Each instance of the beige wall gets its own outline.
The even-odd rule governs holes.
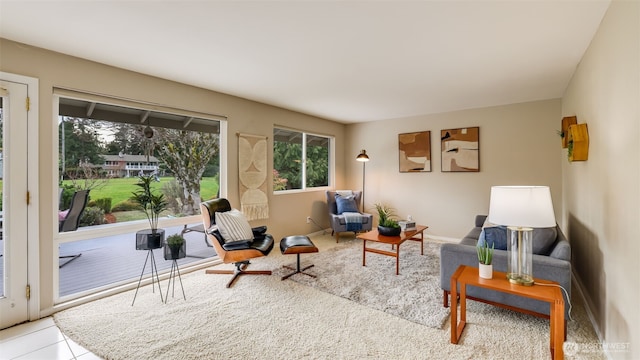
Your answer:
[[[602,336],[607,343],[632,343],[628,352],[613,352],[612,358],[640,359],[640,316],[638,311],[640,262],[640,144],[640,3],[613,1],[599,29],[573,77],[562,101],[562,112],[565,116],[576,115],[579,123],[587,123],[590,137],[589,158],[587,162],[563,163],[563,174],[565,211],[562,216],[568,221],[568,235],[572,244],[574,272],[585,292]]]
[[[461,238],[471,229],[476,214],[487,214],[491,185],[550,185],[557,216],[562,213],[561,164],[560,138],[556,132],[560,127],[560,99],[460,111],[352,125],[347,126],[347,143],[345,147],[345,160],[347,184],[356,189],[362,188],[362,165],[354,160],[360,149],[366,149],[371,159],[366,165],[365,201],[368,209],[378,202],[386,203],[395,208],[398,215],[403,218],[410,214],[419,223],[429,226],[428,234],[436,237]],[[441,173],[440,148],[440,129],[480,126],[480,173]],[[417,131],[431,131],[432,172],[423,173],[399,173],[398,134]]]
[[[233,205],[239,207],[237,155],[237,132],[266,135],[271,143],[274,124],[336,137],[337,169],[343,166],[344,125],[337,123],[239,98],[140,74],[5,40],[0,38],[0,71],[32,77],[39,79],[40,112],[39,117],[39,151],[40,255],[40,300],[42,309],[49,309],[53,304],[53,241],[51,231],[55,217],[51,212],[53,201],[57,201],[57,194],[52,193],[56,179],[57,170],[51,154],[57,152],[57,144],[53,144],[53,135],[57,129],[57,121],[52,112],[52,91],[55,86],[121,97],[204,113],[226,115],[228,119],[228,197]],[[326,218],[326,210],[318,205],[324,203],[324,192],[309,192],[287,195],[269,195],[270,207],[270,218],[266,221],[256,221],[253,225],[266,224],[276,239],[292,234],[313,232],[319,230],[311,224],[306,224],[306,216],[311,215],[320,219]],[[338,171],[337,180],[340,185],[342,171]],[[272,168],[272,159],[269,155],[269,168]]]

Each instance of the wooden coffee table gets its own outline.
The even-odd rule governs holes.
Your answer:
[[[424,255],[424,232],[429,226],[417,225],[415,230],[401,232],[399,236],[384,236],[379,234],[377,229],[372,230],[358,235],[357,238],[363,240],[363,266],[366,266],[366,253],[369,252],[395,257],[396,259],[396,275],[399,275],[399,265],[400,245],[407,240],[418,241],[421,243],[421,255]],[[379,249],[367,247],[367,241],[383,243],[392,245],[392,251],[387,251]]]
[[[461,265],[451,277],[451,344],[458,344],[466,323],[466,289],[468,285],[492,290],[547,302],[550,304],[550,351],[553,359],[563,359],[563,344],[565,337],[565,312],[563,295],[557,283],[552,281],[536,279],[534,286],[524,286],[510,283],[503,272],[493,271],[493,279],[483,279],[479,277],[478,268]],[[458,299],[457,289],[459,284],[460,290],[459,298],[460,308],[460,318],[458,323]]]

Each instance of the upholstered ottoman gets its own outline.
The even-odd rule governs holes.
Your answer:
[[[313,264],[301,269],[300,266],[300,253],[314,253],[319,251],[318,249],[308,237],[303,235],[296,235],[292,236],[288,236],[281,239],[280,246],[281,253],[284,255],[292,254],[296,254],[297,258],[297,265],[295,269],[286,265],[282,267],[295,271],[285,276],[283,276],[281,280],[285,280],[295,274],[300,273],[313,277],[316,276],[305,272],[304,271],[314,266]]]

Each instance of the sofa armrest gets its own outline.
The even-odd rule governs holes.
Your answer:
[[[568,241],[566,239],[564,240],[559,240],[558,242],[549,255],[549,257],[554,258],[560,260],[564,260],[569,262],[571,259],[571,247]]]

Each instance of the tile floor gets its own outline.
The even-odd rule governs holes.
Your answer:
[[[51,317],[19,325],[0,331],[0,360],[15,359],[24,360],[28,359],[47,360],[68,360],[73,359],[86,360],[101,359],[96,356],[64,335],[58,328]]]

